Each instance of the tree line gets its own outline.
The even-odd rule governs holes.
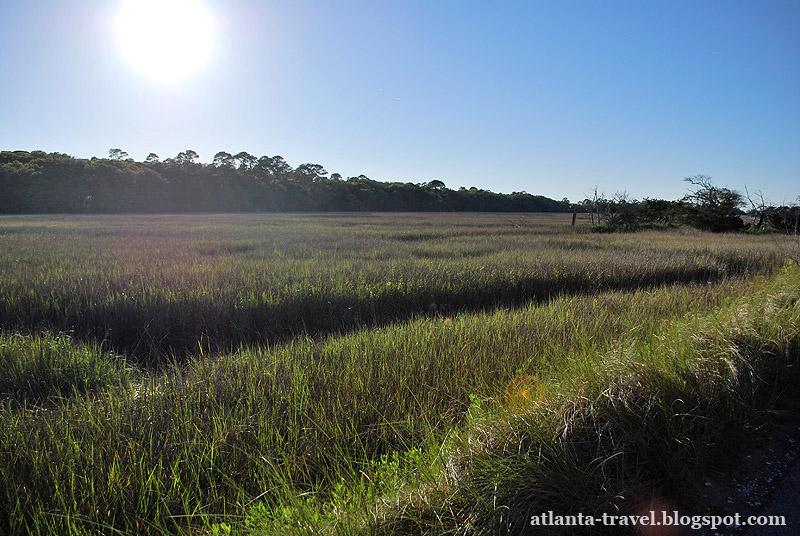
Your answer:
[[[398,211],[553,212],[587,212],[598,230],[632,229],[644,225],[688,225],[711,231],[774,230],[797,233],[800,225],[800,209],[797,205],[774,206],[765,201],[760,191],[753,195],[715,186],[708,175],[688,177],[689,192],[680,200],[649,199],[635,200],[623,192],[607,197],[595,188],[591,196],[576,204],[565,198],[559,201],[525,192],[502,194],[472,187],[453,190],[437,179],[422,183],[380,182],[361,175],[346,178],[337,173],[328,173],[321,164],[304,163],[292,168],[281,156],[254,156],[246,152],[231,153],[220,150],[209,164],[200,163],[198,153],[190,149],[164,160],[152,152],[141,162],[134,161],[125,151],[114,147],[106,158],[81,159],[63,153],[38,151],[0,151],[0,213],[153,213],[178,212]]]
[[[280,156],[264,156],[257,158],[245,152],[236,153],[218,152],[210,164],[199,163],[197,151],[186,150],[171,158],[161,159],[153,152],[142,162],[134,161],[121,149],[110,149],[108,158],[80,159],[66,154],[37,151],[0,151],[0,213],[117,213],[299,211],[450,211],[567,212],[571,210],[569,203],[523,192],[501,194],[477,188],[448,189],[441,179],[423,183],[379,182],[362,175],[346,178],[337,173],[329,174],[320,164],[304,163],[293,168]]]
[[[580,208],[589,213],[597,231],[631,230],[650,225],[672,226],[685,225],[714,232],[731,232],[740,231],[763,232],[773,231],[797,234],[800,229],[800,208],[797,204],[777,206],[769,204],[760,191],[752,195],[746,190],[745,196],[737,191],[715,185],[708,175],[697,175],[683,179],[689,184],[689,192],[679,200],[650,199],[634,200],[623,192],[607,197],[595,188],[591,196],[579,203]]]

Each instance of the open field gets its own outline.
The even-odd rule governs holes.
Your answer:
[[[786,266],[780,236],[714,235],[688,230],[592,235],[583,223],[570,228],[570,215],[443,214],[269,215],[244,215],[0,217],[0,443],[3,484],[0,488],[0,531],[44,533],[240,532],[516,534],[532,511],[630,511],[648,494],[689,502],[695,474],[710,465],[722,447],[734,452],[744,444],[737,438],[780,408],[797,360],[800,335],[797,268]]]
[[[378,326],[432,312],[445,315],[517,305],[565,294],[583,294],[680,282],[716,281],[731,275],[770,271],[783,262],[772,238],[713,237],[695,232],[597,236],[564,227],[569,215],[425,215],[279,216],[143,216],[0,219],[0,267],[5,275],[0,282],[0,318],[7,329],[46,329],[68,332],[79,338],[106,342],[109,347],[144,360],[158,360],[167,352],[180,359],[200,345],[212,351],[232,349],[242,344],[260,344],[293,337],[299,333],[324,334]]]

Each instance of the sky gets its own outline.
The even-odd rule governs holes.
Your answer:
[[[800,194],[800,7],[798,0],[540,1],[502,2],[436,1],[186,0],[170,12],[147,0],[136,16],[118,0],[0,0],[0,150],[53,150],[78,157],[107,156],[110,148],[119,148],[141,161],[152,151],[164,159],[191,148],[209,163],[217,151],[283,156],[291,166],[315,162],[346,177],[363,174],[375,180],[421,183],[439,178],[450,188],[473,186],[499,192],[521,191],[579,202],[596,187],[608,195],[623,191],[633,198],[679,198],[688,191],[684,177],[706,174],[719,186],[762,193],[771,203],[793,202]],[[166,38],[142,40],[135,35],[176,27]]]

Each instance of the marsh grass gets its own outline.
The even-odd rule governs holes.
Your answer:
[[[746,291],[752,283],[742,280],[720,285],[675,286],[645,291],[604,293],[596,296],[566,297],[517,310],[460,315],[447,324],[440,319],[419,319],[378,330],[363,329],[351,334],[319,340],[306,339],[267,348],[242,349],[230,355],[202,358],[152,378],[150,387],[65,401],[61,408],[4,412],[0,446],[16,453],[4,470],[13,530],[50,520],[55,533],[86,520],[107,522],[123,530],[138,531],[143,523],[157,519],[162,530],[177,531],[181,526],[175,519],[202,525],[210,514],[225,520],[242,514],[241,507],[257,497],[272,511],[297,502],[286,498],[313,496],[318,503],[327,505],[338,484],[368,490],[356,497],[375,495],[381,487],[372,475],[383,472],[380,460],[439,443],[464,422],[470,408],[477,400],[494,398],[519,373],[533,373],[544,379],[572,361],[616,348],[618,337],[644,337],[669,318],[710,308]],[[52,518],[47,512],[70,513],[71,518]],[[306,499],[302,511],[318,513]]]
[[[671,512],[691,505],[699,493],[698,478],[717,469],[731,470],[757,430],[791,408],[800,356],[800,273],[793,268],[749,296],[722,305],[711,314],[688,317],[655,330],[651,337],[627,341],[609,351],[585,355],[561,367],[548,381],[546,399],[526,412],[513,411],[499,403],[471,409],[467,424],[452,436],[439,461],[437,478],[405,494],[416,499],[396,502],[392,509],[376,508],[368,533],[388,535],[397,531],[444,534],[618,534],[620,527],[532,527],[531,516],[551,511],[559,515],[635,514],[654,509]]]
[[[72,396],[84,396],[107,389],[115,388],[121,390],[129,389],[135,372],[122,358],[105,351],[97,344],[76,343],[73,339],[63,334],[57,335],[44,333],[33,336],[24,336],[17,334],[0,334],[0,400],[10,405],[40,405],[49,403],[56,404]]]
[[[584,228],[570,229],[547,217],[542,224],[509,222],[507,215],[327,216],[158,216],[0,218],[0,323],[7,330],[68,332],[78,339],[104,342],[110,349],[152,366],[206,352],[227,352],[243,345],[272,343],[307,334],[314,336],[382,326],[435,312],[447,316],[465,312],[515,306],[557,295],[629,289],[680,282],[714,281],[737,274],[771,272],[784,261],[780,249],[767,237],[717,237],[711,242],[707,235],[647,232],[633,236],[588,234]]]
[[[653,478],[612,460],[651,456],[664,468],[675,456],[659,448],[659,440],[696,448],[710,437],[703,428],[682,429],[666,409],[685,375],[663,371],[699,362],[680,345],[662,361],[674,328],[705,338],[706,323],[692,320],[718,309],[721,315],[768,284],[765,278],[784,261],[762,237],[731,237],[673,231],[595,236],[555,220],[509,222],[506,216],[224,216],[3,218],[0,222],[0,284],[5,403],[0,410],[1,489],[0,532],[53,534],[241,532],[300,533],[496,532],[518,526],[521,508],[569,498],[565,504],[614,504],[620,483],[650,485]],[[505,388],[518,377],[535,378],[542,390],[526,414],[503,407]],[[660,423],[652,448],[627,453],[626,441],[640,442],[642,421]],[[697,383],[720,372],[712,361],[696,370]],[[627,384],[629,362],[637,364],[640,379]],[[619,395],[602,402],[609,387],[640,396]],[[511,483],[518,469],[533,479]],[[531,454],[542,451],[546,464]]]

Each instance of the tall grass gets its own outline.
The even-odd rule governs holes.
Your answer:
[[[611,292],[593,296],[564,297],[518,310],[468,314],[450,319],[419,319],[377,331],[364,329],[352,334],[320,340],[306,339],[267,348],[242,349],[227,356],[199,359],[131,387],[127,393],[111,391],[88,398],[73,398],[54,410],[3,411],[0,448],[14,454],[3,468],[9,528],[59,532],[88,523],[107,523],[122,530],[139,531],[145,523],[156,522],[159,530],[175,531],[188,524],[201,524],[212,514],[224,519],[244,514],[241,507],[257,497],[276,508],[281,499],[311,492],[327,496],[343,478],[350,482],[359,474],[368,474],[380,457],[419,448],[444,439],[453,427],[463,423],[468,410],[475,400],[497,396],[517,374],[536,374],[543,379],[575,360],[613,349],[619,336],[644,337],[668,318],[708,309],[748,290],[751,283],[741,280],[721,285],[675,286],[645,291]]]
[[[670,328],[703,334],[706,324],[691,321],[715,310],[727,311],[739,298],[761,291],[765,277],[783,263],[777,247],[761,237],[712,236],[700,233],[648,232],[630,236],[591,234],[550,219],[538,222],[515,215],[0,217],[0,533],[176,533],[233,530],[283,532],[380,532],[452,531],[486,533],[517,527],[522,518],[510,496],[557,497],[565,488],[587,485],[596,492],[595,465],[581,466],[585,453],[568,450],[576,438],[597,451],[639,436],[632,432],[645,418],[657,423],[671,395],[679,390],[658,375],[682,362],[627,359],[641,349],[672,348]],[[619,380],[624,387],[630,362],[641,368],[643,398],[663,385],[671,387],[654,403],[590,405]],[[542,411],[509,412],[504,406],[510,386],[533,380],[531,392],[547,393]],[[544,488],[511,486],[516,468],[540,475]],[[617,415],[629,428],[613,429],[598,448],[592,432]],[[668,438],[692,445],[682,428],[663,428]],[[531,454],[536,447],[556,466],[537,465]],[[506,497],[497,502],[496,486],[509,485]],[[518,438],[524,449],[510,456]],[[660,455],[660,450],[641,450],[644,455]],[[599,506],[608,496],[592,495]]]
[[[626,338],[612,350],[587,355],[566,364],[544,383],[538,398],[521,411],[499,402],[472,409],[467,424],[449,440],[428,481],[406,490],[391,508],[375,508],[369,518],[369,533],[570,534],[619,533],[620,527],[532,527],[530,518],[552,510],[557,515],[643,514],[652,510],[669,512],[690,506],[700,493],[699,478],[719,469],[732,469],[758,429],[789,411],[796,396],[800,348],[800,273],[795,267],[747,297],[731,301],[710,314],[683,318],[639,340]]]
[[[154,364],[207,351],[229,351],[241,345],[282,341],[300,334],[342,333],[364,326],[379,326],[435,312],[447,315],[502,306],[515,306],[556,295],[627,289],[679,282],[719,280],[730,275],[769,272],[782,264],[782,251],[770,237],[715,237],[712,242],[707,235],[653,232],[631,236],[593,235],[550,223],[536,225],[504,215],[330,216],[255,216],[21,217],[0,219],[0,325],[11,330],[50,330],[67,332],[80,339],[103,341],[118,352]]]
[[[97,344],[77,344],[69,336],[45,334],[26,337],[17,334],[0,334],[0,399],[12,405],[26,404],[41,405],[50,402],[57,403],[65,398],[89,394],[111,388],[129,389],[134,375],[134,370],[126,365],[124,358],[104,352]]]

